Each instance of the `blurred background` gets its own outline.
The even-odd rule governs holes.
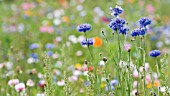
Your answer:
[[[93,56],[96,60],[95,62],[97,63],[99,58],[99,53],[102,52],[107,56],[108,50],[105,48],[108,46],[104,40],[101,31],[104,30],[110,41],[112,30],[107,26],[113,17],[111,16],[109,8],[117,5],[121,6],[124,10],[123,14],[120,17],[124,18],[128,23],[130,30],[138,27],[138,22],[139,18],[144,17],[148,17],[152,19],[152,23],[148,32],[147,39],[147,43],[148,51],[154,49],[159,49],[163,51],[169,53],[170,43],[170,15],[169,8],[170,0],[0,0],[0,62],[1,66],[0,73],[1,90],[7,88],[7,84],[8,80],[14,78],[18,78],[20,81],[25,82],[29,79],[33,79],[35,83],[34,93],[41,92],[38,86],[36,86],[42,78],[38,76],[44,72],[42,69],[44,65],[43,63],[44,53],[52,57],[51,61],[53,66],[53,71],[56,77],[56,82],[61,81],[63,77],[63,70],[71,70],[78,67],[82,66],[84,60],[89,58],[89,54],[86,47],[81,46],[80,42],[85,39],[84,34],[77,32],[77,25],[84,23],[88,23],[92,25],[92,29],[87,33],[89,38],[93,38],[97,43],[91,48]],[[68,77],[75,73],[68,71]],[[78,88],[76,85],[74,90],[80,90],[81,84]],[[81,83],[85,79],[80,79],[78,83]],[[147,61],[152,63],[152,59],[148,59]],[[114,43],[112,46],[113,50],[116,45]]]

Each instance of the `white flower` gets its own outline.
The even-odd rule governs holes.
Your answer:
[[[77,76],[82,74],[83,73],[79,70],[75,70],[74,72],[73,70],[73,75]]]
[[[26,84],[26,85],[30,87],[34,86],[34,82],[30,79],[29,79]]]
[[[160,87],[160,92],[164,93],[165,91],[166,93],[166,87],[164,86],[162,87]]]
[[[76,52],[77,57],[78,56],[81,56],[83,54],[82,51],[81,52],[80,50]]]
[[[105,64],[105,62],[104,61],[100,61],[99,64],[100,66],[104,66]]]
[[[30,64],[34,63],[34,60],[31,56],[29,59],[28,57],[27,63]]]
[[[64,80],[60,80],[62,81],[58,81],[57,84],[59,86],[64,86],[65,84]]]

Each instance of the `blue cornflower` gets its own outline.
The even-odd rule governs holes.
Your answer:
[[[116,18],[116,19],[111,21],[109,25],[110,28],[115,31],[119,30],[123,27],[126,22],[124,19],[120,18]]]
[[[114,8],[110,7],[111,15],[113,16],[117,16],[123,12],[123,9],[119,6],[115,5],[117,6]]]
[[[139,36],[140,35],[140,31],[142,31],[138,28],[131,31],[131,36],[134,37]]]
[[[111,81],[110,84],[112,86],[118,85],[118,81],[119,80],[115,79]]]
[[[53,52],[52,51],[48,51],[47,54],[48,56],[52,56],[53,54]]]
[[[107,85],[105,88],[106,91],[109,91],[109,87]],[[111,86],[111,90],[114,90],[115,89],[114,86]]]
[[[157,50],[153,50],[149,52],[149,56],[152,57],[156,57],[160,55],[161,53],[161,51]]]
[[[38,57],[36,53],[31,53],[30,56],[31,57],[34,59],[38,59]]]
[[[121,29],[120,27],[119,34],[121,34],[126,35],[127,33],[128,30],[129,32],[129,28],[123,27]]]
[[[53,49],[54,48],[54,44],[49,43],[45,45],[46,49]]]
[[[141,27],[145,27],[150,24],[151,24],[151,19],[147,18],[148,17],[144,17],[139,19],[139,23]]]
[[[138,29],[140,30],[139,34],[143,36],[144,36],[147,30],[145,29],[147,28],[142,28]]]
[[[88,39],[88,46],[93,45],[94,41],[93,43],[93,39]]]
[[[83,45],[83,46],[87,44],[87,42],[88,41],[85,40],[81,41],[81,45]]]
[[[82,25],[78,25],[77,28],[78,32],[85,32],[90,30],[91,29],[91,25],[89,24],[80,24]]]
[[[28,47],[32,50],[35,49],[39,47],[39,44],[33,43],[35,44],[32,44]]]
[[[87,81],[83,84],[86,86],[90,85],[90,82]]]
[[[88,39],[87,41],[85,40],[84,39],[81,43],[81,45],[84,45],[82,46],[86,45],[88,46],[93,45],[94,41],[93,43],[93,39]]]

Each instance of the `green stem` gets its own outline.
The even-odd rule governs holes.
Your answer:
[[[90,50],[89,45],[87,45],[88,49],[91,59],[91,64],[93,59],[92,54]],[[87,37],[86,32],[84,32],[86,40],[87,43],[88,41]]]
[[[156,57],[156,61],[157,71],[158,81],[159,79],[159,70],[158,59]],[[158,85],[158,96],[159,96],[159,83]]]
[[[128,84],[129,82],[128,86],[128,90],[129,94],[128,92],[129,96],[130,96],[131,88],[131,83],[132,85],[130,77],[131,73],[130,68],[130,56],[131,56],[129,51],[129,58],[128,69],[129,73],[128,74]]]

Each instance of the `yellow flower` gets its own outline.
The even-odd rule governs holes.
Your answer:
[[[32,12],[29,10],[28,10],[24,12],[26,14],[24,15],[31,16],[32,16]]]
[[[79,64],[75,64],[75,68],[78,69],[79,69],[83,66],[82,65],[78,63]]]
[[[104,83],[103,82],[100,86],[102,87],[100,88],[105,88],[106,84]]]
[[[44,0],[37,0],[38,3],[40,3]]]

